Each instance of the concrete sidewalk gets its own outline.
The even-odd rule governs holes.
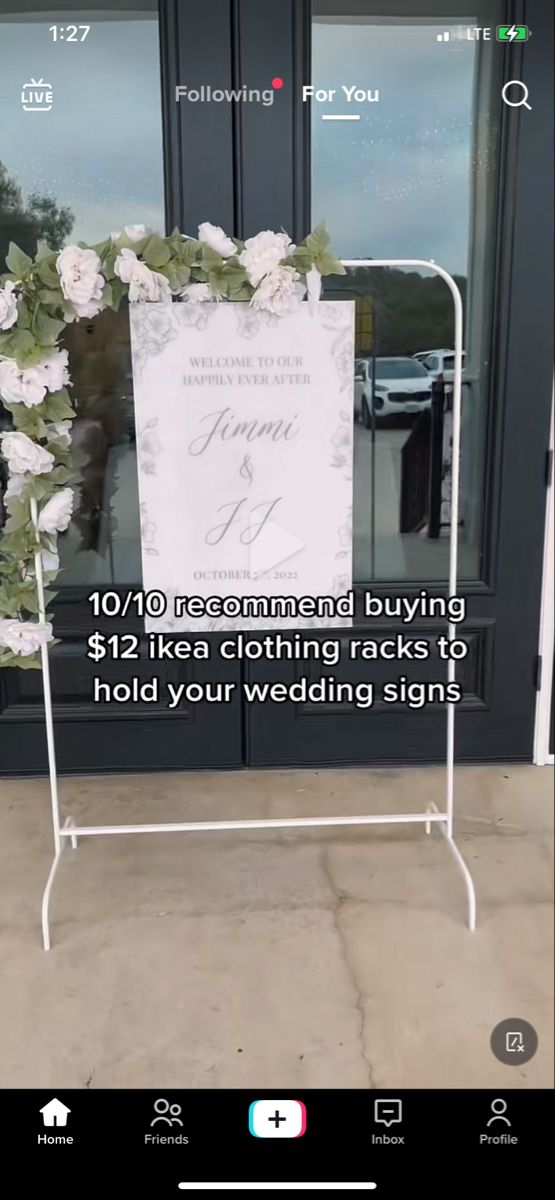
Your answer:
[[[457,769],[457,837],[478,889],[478,930],[467,931],[464,885],[438,831],[427,837],[421,827],[389,827],[82,839],[76,852],[67,847],[53,892],[51,954],[42,953],[40,937],[40,898],[51,860],[48,789],[45,780],[0,783],[0,1057],[3,1087],[355,1087],[552,1087],[552,851],[553,771],[548,768],[488,766]],[[435,769],[397,771],[260,772],[68,779],[61,783],[63,809],[84,823],[182,820],[416,810],[443,799],[444,771]],[[509,1068],[496,1060],[488,1047],[491,1027],[506,1017],[525,1017],[539,1032],[539,1051],[529,1063]]]

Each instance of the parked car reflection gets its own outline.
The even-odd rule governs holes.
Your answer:
[[[432,350],[419,352],[414,355],[414,359],[423,365],[432,378],[436,379],[442,376],[446,382],[452,382],[454,377],[454,349],[436,349]],[[463,373],[465,364],[465,353],[463,350],[462,359]]]
[[[431,406],[432,390],[432,379],[424,367],[412,357],[376,357],[373,382],[373,359],[359,359],[355,361],[355,419],[361,419],[366,428],[371,428],[373,412],[377,421],[389,417],[419,413]]]

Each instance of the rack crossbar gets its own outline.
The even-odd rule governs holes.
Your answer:
[[[447,822],[448,813],[424,812],[426,813],[404,814],[323,817],[254,819],[223,821],[203,821],[142,824],[80,826],[74,825],[60,830],[60,837],[71,838],[86,836],[140,833],[204,832],[211,831],[322,827],[331,826],[353,826],[387,824],[407,824],[414,823]]]

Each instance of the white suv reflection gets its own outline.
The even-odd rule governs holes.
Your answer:
[[[389,416],[407,414],[416,414],[431,406],[431,397],[432,379],[424,367],[412,357],[377,357],[375,361],[375,387],[372,383],[372,359],[355,359],[355,417],[360,418],[367,428],[371,427],[373,409],[377,421]]]

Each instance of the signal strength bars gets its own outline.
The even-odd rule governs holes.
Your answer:
[[[448,42],[451,36],[449,31],[447,31],[437,35],[437,42]]]

